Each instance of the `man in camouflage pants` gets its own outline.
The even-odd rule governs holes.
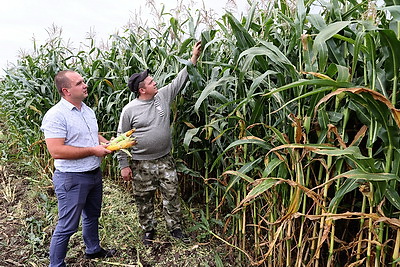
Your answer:
[[[139,216],[139,222],[144,228],[145,233],[155,229],[156,221],[154,220],[153,203],[154,192],[159,187],[164,189],[161,191],[162,195],[165,220],[169,229],[175,229],[180,228],[180,219],[181,215],[180,206],[180,202],[177,193],[177,187],[178,181],[173,159],[172,156],[169,154],[161,158],[154,160],[142,160],[134,161],[132,165],[133,169],[137,171],[134,177],[135,184],[134,189],[134,193]]]
[[[151,244],[155,236],[156,221],[154,217],[154,197],[156,189],[160,189],[163,200],[163,213],[169,230],[172,236],[185,242],[189,241],[186,235],[182,232],[180,203],[178,195],[178,180],[174,162],[170,153],[172,145],[170,126],[170,105],[178,93],[185,85],[188,79],[187,66],[180,71],[175,79],[169,84],[159,89],[147,70],[132,75],[128,82],[128,87],[138,96],[123,108],[120,119],[118,129],[119,134],[135,128],[135,135],[138,144],[131,148],[132,163],[130,167],[127,155],[123,152],[117,153],[122,176],[125,181],[133,180],[134,196],[139,215],[139,222],[144,232],[143,241],[145,245]],[[196,66],[201,50],[201,42],[197,42],[194,46],[190,63]]]

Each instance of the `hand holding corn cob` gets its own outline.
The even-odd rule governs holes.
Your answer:
[[[135,132],[135,129],[132,129],[128,131],[124,133],[123,133],[111,141],[106,148],[107,149],[113,151],[117,151],[117,150],[129,148],[137,144],[137,142],[134,137],[130,136]]]

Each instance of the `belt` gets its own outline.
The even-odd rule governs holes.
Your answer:
[[[98,173],[100,171],[100,167],[97,168],[93,170],[82,172],[83,174],[87,174],[92,175]]]

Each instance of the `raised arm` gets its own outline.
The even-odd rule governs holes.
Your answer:
[[[199,57],[200,57],[201,51],[201,41],[199,41],[194,45],[192,53],[191,62],[195,65],[196,65]]]

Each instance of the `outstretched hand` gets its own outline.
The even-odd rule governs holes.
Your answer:
[[[200,56],[201,52],[201,41],[199,41],[194,45],[191,59],[191,61],[195,66],[197,63],[197,61]]]

